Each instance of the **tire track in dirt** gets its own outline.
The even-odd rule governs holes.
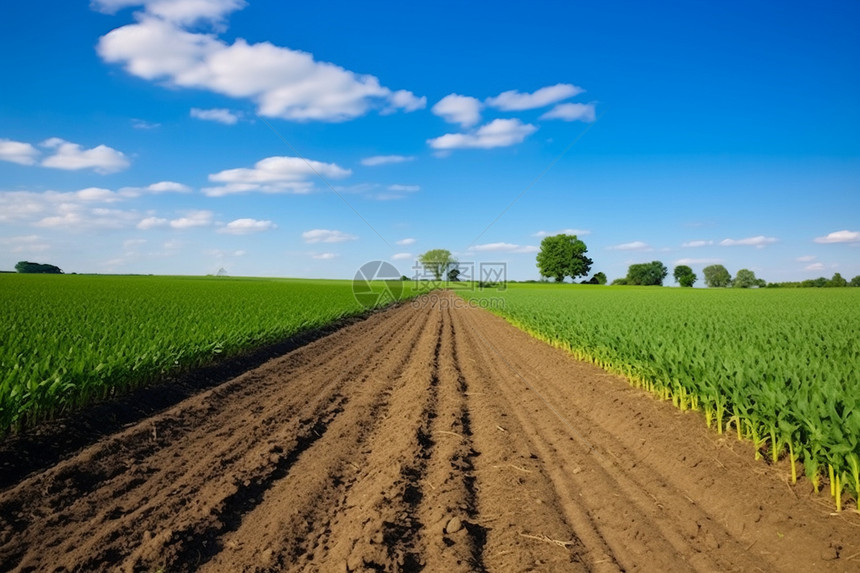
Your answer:
[[[622,380],[533,339],[486,312],[469,308],[448,292],[380,313],[285,355],[87,447],[83,451],[0,492],[0,571],[453,571],[853,571],[860,556],[860,521],[853,515],[832,516],[799,487],[789,488],[774,470],[754,461],[750,447],[710,433],[694,413],[682,413],[633,389]]]

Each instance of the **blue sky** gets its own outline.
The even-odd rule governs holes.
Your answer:
[[[587,244],[596,270],[619,278],[631,263],[660,259],[668,266],[722,263],[732,272],[748,267],[770,282],[860,273],[860,40],[860,4],[853,2],[593,2],[436,2],[419,7],[399,2],[290,2],[242,0],[96,0],[92,2],[35,1],[3,4],[0,16],[0,270],[25,259],[57,264],[67,272],[205,274],[224,268],[232,275],[350,278],[366,260],[388,259],[409,276],[415,256],[431,248],[448,248],[462,261],[507,262],[509,279],[537,278],[534,255],[544,234],[574,229]]]

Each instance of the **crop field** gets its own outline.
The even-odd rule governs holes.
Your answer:
[[[814,480],[813,460],[851,493],[857,435],[833,423],[836,413],[850,424],[856,390],[856,295],[852,292],[752,292],[600,287],[511,286],[508,290],[471,292],[462,285],[455,291],[433,291],[347,324],[154,409],[126,409],[122,400],[108,400],[0,439],[0,571],[452,571],[598,571],[856,571],[860,531],[847,494],[840,513],[804,479],[790,484],[787,456],[799,459]],[[4,313],[17,319],[4,333],[4,374],[31,372],[4,395],[22,423],[34,409],[49,415],[157,376],[360,311],[349,282],[123,277],[11,277],[2,277]],[[628,380],[569,354],[569,349],[688,409],[702,410],[722,436],[708,429],[701,418],[629,386]],[[459,297],[479,298],[535,336]],[[753,451],[781,458],[773,468],[754,458]],[[143,393],[165,392],[173,386],[153,386]]]
[[[491,289],[459,292],[468,299],[501,298],[504,302],[496,312],[525,331],[605,369],[624,375],[634,384],[672,402],[681,409],[702,410],[708,425],[720,433],[731,431],[754,442],[757,458],[765,457],[774,462],[785,456],[791,461],[792,482],[796,481],[799,461],[817,491],[825,478],[837,510],[843,507],[842,493],[848,491],[860,500],[860,289],[753,290],[739,289],[666,289],[642,287],[601,287],[516,284],[501,292]]]
[[[354,297],[351,281],[260,279],[218,277],[198,278],[187,277],[65,276],[0,274],[0,314],[4,323],[0,335],[0,436],[9,428],[19,428],[143,384],[173,372],[206,364],[254,347],[272,343],[366,310]],[[404,283],[404,293],[409,294],[411,283]],[[391,302],[380,296],[378,303]]]

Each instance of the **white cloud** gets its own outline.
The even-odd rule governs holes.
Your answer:
[[[170,221],[169,224],[171,228],[178,229],[187,229],[206,226],[212,224],[213,212],[206,210],[194,210],[186,213],[184,217],[178,218]]]
[[[312,258],[319,260],[330,260],[334,259],[338,257],[338,255],[334,253],[326,252],[328,253],[311,254]]]
[[[191,187],[180,183],[169,181],[162,181],[150,185],[144,188],[147,191],[154,193],[174,192],[181,193],[187,193],[191,191]]]
[[[532,236],[542,238],[542,237],[558,235],[560,234],[573,235],[581,236],[588,235],[592,232],[588,230],[568,228],[553,232],[549,232],[541,230],[533,234]]]
[[[23,165],[35,165],[36,159],[40,154],[39,150],[29,143],[19,142],[7,139],[0,139],[0,160],[11,162]]]
[[[191,18],[165,15],[169,1],[147,3],[147,13],[139,15],[137,22],[113,30],[101,38],[97,47],[98,54],[106,62],[122,65],[128,73],[149,80],[160,80],[169,86],[206,90],[236,98],[248,98],[256,103],[260,115],[298,121],[345,121],[364,115],[374,108],[387,112],[399,110],[411,111],[425,107],[427,101],[405,90],[393,91],[381,85],[376,77],[352,72],[331,63],[316,61],[312,54],[277,46],[269,42],[251,44],[240,38],[229,44],[210,34],[193,32],[180,28]],[[216,6],[210,11],[222,16],[225,12],[221,3],[209,1],[204,4]],[[202,10],[186,11],[197,19]],[[181,4],[187,5],[193,0],[182,0]]]
[[[718,258],[682,258],[675,261],[675,265],[697,265],[702,264],[706,265],[713,264],[719,264],[723,262],[723,260]]]
[[[397,253],[393,255],[392,256],[392,260],[409,260],[413,259],[413,255],[410,253]]]
[[[709,240],[695,240],[691,241],[682,243],[682,247],[689,248],[695,248],[713,245],[715,241]]]
[[[822,263],[818,262],[819,263],[814,263],[806,266],[803,270],[810,271],[817,271],[824,270],[826,266]]]
[[[506,91],[495,97],[491,97],[486,100],[487,105],[506,111],[519,111],[544,107],[584,92],[582,88],[569,84],[558,84],[542,88],[532,93],[522,93],[516,90]]]
[[[101,12],[112,14],[121,9],[134,6],[144,6],[147,12],[169,21],[184,25],[189,25],[202,21],[208,21],[217,22],[229,13],[247,6],[245,0],[91,0],[91,6]]]
[[[142,220],[137,224],[137,228],[143,230],[167,226],[169,222],[167,219],[150,216],[152,217],[147,217]]]
[[[470,133],[447,134],[427,141],[431,147],[438,150],[448,150],[462,148],[481,148],[485,149],[510,146],[521,142],[538,128],[530,124],[523,124],[519,119],[497,119],[480,127],[477,131]]]
[[[13,236],[0,238],[0,246],[5,253],[39,253],[50,249],[52,247],[41,238],[37,235],[28,235],[24,236]]]
[[[142,196],[140,195],[167,193],[191,193],[191,187],[172,181],[159,181],[158,183],[154,183],[145,187],[122,187],[117,193],[118,196],[125,198],[133,198]]]
[[[71,192],[58,192],[54,191],[34,192],[26,191],[0,192],[0,223],[17,223],[30,224],[38,227],[65,228],[78,230],[95,229],[115,229],[134,226],[140,219],[140,214],[132,210],[107,209],[98,205],[112,203],[123,200],[120,195],[107,189],[93,187]]]
[[[359,237],[337,230],[315,229],[302,233],[302,239],[307,243],[336,243],[355,240]]]
[[[365,166],[377,166],[389,164],[393,164],[412,161],[416,158],[413,156],[391,155],[386,155],[384,156],[374,156],[365,158],[361,160],[361,164]]]
[[[758,248],[762,248],[766,245],[776,243],[778,239],[771,237],[762,236],[758,236],[740,239],[736,240],[727,238],[718,243],[722,246],[754,246]]]
[[[535,246],[523,246],[516,244],[500,242],[472,246],[467,250],[477,252],[496,252],[519,253],[532,253],[539,252],[539,248]]]
[[[53,154],[42,160],[41,165],[45,167],[68,170],[75,170],[93,168],[96,172],[104,174],[123,170],[129,166],[130,162],[124,153],[104,145],[99,145],[90,149],[83,149],[81,145],[69,142],[55,137],[44,141],[41,145],[46,148],[55,150]]]
[[[397,241],[396,242],[397,245],[406,246],[414,244],[417,240],[414,238],[405,238]]]
[[[647,243],[640,241],[635,241],[612,246],[606,248],[609,250],[632,251],[649,251],[654,250]]]
[[[809,262],[813,261],[818,257],[810,255],[805,255],[807,256],[802,256],[795,259],[799,262]]]
[[[544,120],[549,119],[560,119],[566,121],[573,121],[594,122],[596,118],[595,108],[594,104],[572,103],[558,104],[551,110],[539,117]]]
[[[221,108],[208,109],[192,108],[189,115],[193,118],[209,121],[213,121],[228,125],[232,125],[237,123],[239,119],[239,115],[227,109]]]
[[[147,243],[148,241],[145,239],[128,239],[123,242],[123,249],[132,249]]]
[[[298,157],[274,156],[258,161],[253,168],[242,168],[230,169],[209,175],[209,180],[223,185],[219,187],[203,188],[204,194],[214,197],[235,193],[258,191],[269,193],[308,193],[314,188],[310,178],[320,176],[329,179],[342,179],[352,174],[351,170],[342,168],[335,164],[303,159]]]
[[[387,189],[391,191],[408,192],[416,192],[420,190],[420,185],[408,185],[394,184],[388,186]]]
[[[257,220],[250,218],[241,218],[230,222],[217,231],[220,233],[239,235],[249,234],[259,232],[276,229],[278,227],[271,220]]]
[[[45,217],[33,223],[35,227],[83,231],[105,229],[122,229],[131,226],[139,216],[136,212],[116,209],[98,208],[85,208],[80,205],[70,204],[60,204],[57,209],[58,214]]]
[[[855,231],[843,230],[830,233],[826,236],[814,238],[814,242],[823,244],[836,243],[855,243],[860,242],[860,231]]]
[[[464,127],[470,127],[480,122],[481,118],[481,110],[483,106],[480,100],[472,97],[460,95],[453,93],[446,96],[434,105],[431,112],[450,123],[457,123]]]

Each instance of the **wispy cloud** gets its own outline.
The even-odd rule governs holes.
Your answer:
[[[714,244],[714,241],[710,240],[692,240],[694,241],[684,242],[681,246],[685,248],[697,248],[706,246],[710,246]]]
[[[471,246],[468,250],[476,252],[494,252],[517,253],[535,253],[540,251],[539,247],[528,245],[521,245],[503,242],[498,242],[494,243],[490,243]]]
[[[240,118],[239,114],[235,113],[228,109],[224,108],[203,109],[197,108],[192,108],[189,115],[193,118],[199,119],[207,121],[212,121],[228,125],[233,125],[237,123]]]
[[[185,216],[170,221],[169,224],[171,228],[181,230],[212,225],[214,215],[211,211],[205,210],[193,210],[186,212]]]
[[[319,243],[337,243],[355,240],[359,237],[354,235],[337,230],[318,229],[314,229],[302,233],[302,238],[305,242],[310,244]]]
[[[243,235],[261,232],[275,229],[278,227],[271,220],[258,220],[250,218],[242,218],[231,221],[217,231],[220,233],[238,235]]]
[[[392,260],[409,260],[413,259],[413,255],[411,253],[405,252],[403,253],[397,253],[393,255],[392,256]]]
[[[589,123],[596,121],[596,113],[594,104],[572,103],[567,103],[563,104],[559,104],[549,111],[540,116],[541,120],[558,119],[566,121],[580,121]]]
[[[161,124],[156,122],[150,122],[140,119],[135,118],[131,120],[132,126],[133,128],[143,130],[152,130],[161,127]]]
[[[541,237],[552,236],[561,234],[581,236],[589,235],[592,232],[589,230],[568,228],[552,232],[541,230],[533,234],[532,236],[537,237]]]
[[[608,250],[631,251],[652,251],[653,249],[651,246],[644,242],[640,241],[633,241],[635,242],[630,242],[607,247]]]
[[[761,236],[750,237],[736,240],[728,238],[723,240],[719,243],[722,246],[754,246],[758,248],[762,248],[770,244],[778,242],[777,238],[760,235]]]
[[[361,160],[361,164],[365,166],[378,166],[412,161],[416,158],[414,156],[392,155],[381,155],[379,156],[374,156],[365,158]]]
[[[799,262],[809,262],[813,261],[818,257],[811,255],[807,255],[805,256],[801,256],[796,259]]]
[[[486,100],[487,105],[506,111],[519,111],[544,107],[582,93],[586,90],[574,85],[561,83],[553,86],[544,87],[532,93],[522,93],[516,90],[506,91],[495,97],[491,97]]]
[[[804,267],[805,272],[806,271],[818,271],[823,270],[825,269],[825,265],[823,263],[817,262],[818,263],[813,263]]]
[[[825,236],[815,238],[814,242],[823,244],[838,243],[856,243],[860,242],[860,231],[855,231],[843,230],[841,231],[832,232]]]

